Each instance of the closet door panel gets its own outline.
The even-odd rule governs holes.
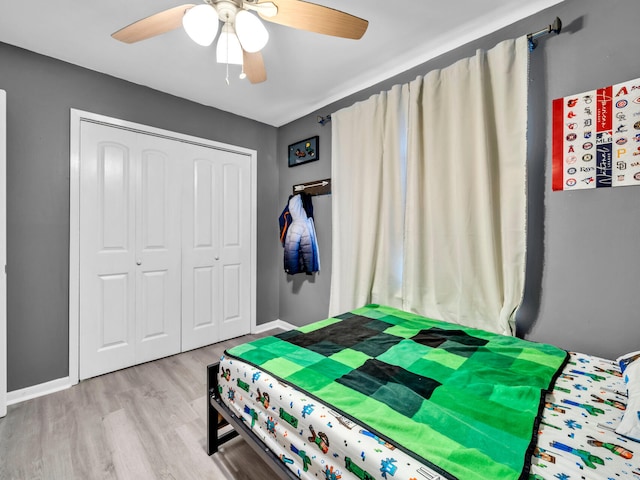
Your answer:
[[[169,289],[169,275],[167,271],[151,271],[140,274],[140,291],[139,302],[141,309],[138,319],[140,336],[140,342],[146,342],[155,340],[168,336],[167,330],[170,330],[167,305],[163,299],[170,297],[171,293]]]
[[[189,149],[190,157],[184,168],[183,223],[183,287],[182,316],[182,350],[186,351],[216,342],[219,338],[219,313],[221,304],[219,263],[220,255],[220,204],[219,200],[221,183],[220,168],[216,158],[217,151],[209,148],[193,146]]]
[[[99,341],[98,348],[98,352],[119,347],[127,347],[130,340],[129,330],[128,326],[131,321],[128,308],[129,302],[129,276],[126,274],[115,274],[113,275],[99,275],[100,285],[100,307],[99,330],[101,335]]]
[[[130,246],[130,209],[131,205],[130,192],[129,148],[125,145],[105,142],[98,145],[97,168],[96,176],[98,184],[99,224],[101,235],[101,251],[114,251],[126,252]],[[93,170],[87,174],[94,174]]]
[[[214,297],[211,292],[215,291],[216,280],[216,269],[213,267],[206,266],[193,268],[193,330],[198,331],[204,328],[215,326]]]
[[[191,184],[188,186],[193,189],[190,201],[190,206],[193,210],[193,222],[192,226],[193,234],[193,238],[192,247],[201,251],[217,249],[217,240],[216,235],[219,229],[217,225],[219,213],[216,207],[215,192],[218,187],[218,172],[213,158],[195,158],[189,171],[191,178]]]
[[[181,214],[180,207],[181,195],[179,142],[143,135],[138,138],[141,145],[140,162],[138,167],[139,179],[137,191],[136,316],[136,364],[178,353],[180,349],[181,309]]]
[[[172,187],[168,185],[169,158],[165,152],[145,150],[142,155],[141,172],[141,229],[142,237],[140,241],[142,250],[159,250],[168,248],[167,226],[168,190]]]
[[[240,317],[241,311],[240,299],[242,298],[241,289],[241,266],[236,264],[237,265],[226,265],[223,269],[224,300],[223,303],[223,321],[225,325],[230,321],[234,321]]]
[[[80,379],[87,378],[128,366],[133,364],[135,356],[135,317],[134,262],[135,251],[134,196],[135,170],[131,168],[132,151],[130,133],[115,129],[109,129],[105,133],[96,124],[82,124],[83,140],[81,148],[80,188],[82,203],[80,211],[80,294],[79,301],[80,319]]]
[[[248,333],[250,322],[250,304],[248,300],[251,289],[250,262],[250,163],[248,157],[228,152],[220,152],[220,158],[222,173],[222,188],[223,194],[220,199],[222,216],[222,230],[221,267],[223,271],[222,280],[222,291],[223,305],[219,340],[224,340]]]

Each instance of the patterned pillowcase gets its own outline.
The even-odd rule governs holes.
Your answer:
[[[627,386],[628,398],[627,406],[622,420],[620,424],[616,429],[616,433],[623,435],[633,440],[640,441],[640,351],[633,352],[618,358],[617,361],[621,368]]]

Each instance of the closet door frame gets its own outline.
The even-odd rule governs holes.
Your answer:
[[[80,144],[81,138],[80,129],[82,122],[96,123],[149,135],[153,135],[184,142],[245,155],[250,158],[251,179],[250,184],[251,233],[250,260],[251,277],[250,312],[250,332],[255,331],[256,325],[257,213],[257,152],[254,150],[170,131],[111,117],[75,109],[70,109],[70,239],[69,282],[69,379],[71,386],[79,383],[79,334],[80,318],[79,314],[80,278],[79,244],[80,236]]]
[[[7,410],[7,364],[8,360],[7,355],[7,300],[6,296],[7,292],[6,263],[6,145],[7,137],[6,92],[0,89],[0,417],[6,416]]]

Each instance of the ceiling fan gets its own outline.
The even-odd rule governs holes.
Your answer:
[[[135,43],[167,32],[183,26],[188,35],[197,43],[204,46],[210,46],[217,35],[219,22],[223,23],[217,45],[217,62],[227,64],[227,84],[228,82],[228,64],[242,65],[241,78],[247,77],[251,83],[259,83],[266,80],[266,71],[261,51],[268,41],[269,35],[260,19],[290,27],[343,38],[358,39],[362,37],[368,26],[368,21],[338,10],[300,0],[205,0],[203,4],[185,4],[168,9],[137,21],[113,33],[111,37],[126,43]],[[256,17],[251,11],[258,13]]]

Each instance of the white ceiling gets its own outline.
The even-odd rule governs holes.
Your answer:
[[[226,67],[215,62],[215,43],[210,47],[201,47],[192,42],[181,28],[158,37],[129,45],[111,39],[111,33],[139,19],[183,3],[183,0],[2,0],[0,7],[0,41],[210,106],[275,126],[280,126],[316,110],[321,107],[426,61],[434,57],[564,0],[317,0],[313,2],[369,20],[369,28],[361,40],[352,40],[330,37],[265,22],[271,38],[263,51],[268,78],[266,82],[254,85],[238,78],[240,66],[230,66],[230,86],[225,83]]]

